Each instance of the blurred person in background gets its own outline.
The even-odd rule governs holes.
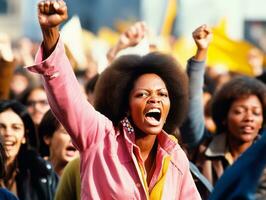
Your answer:
[[[77,157],[68,163],[65,167],[62,175],[60,178],[57,189],[56,191],[54,200],[80,200],[81,198],[81,187],[80,168],[80,157]]]
[[[248,62],[250,64],[254,77],[266,84],[266,70],[263,68],[266,67],[262,64],[264,64],[264,54],[260,49],[256,48],[251,48],[253,49],[250,49],[247,56]]]
[[[211,107],[212,115],[216,128],[215,134],[210,135],[206,134],[205,138],[202,134],[204,131],[204,124],[202,128],[201,132],[194,133],[204,137],[203,138],[199,137],[200,144],[192,159],[207,178],[214,185],[219,178],[223,173],[224,170],[233,163],[246,150],[259,138],[259,134],[265,121],[266,103],[266,87],[259,81],[253,78],[242,76],[238,77],[235,77],[214,94]],[[201,118],[198,118],[198,122],[200,122]]]
[[[191,160],[195,163],[206,178],[214,185],[223,173],[225,169],[234,163],[242,153],[246,151],[260,136],[259,134],[263,127],[265,121],[266,105],[266,86],[256,79],[243,76],[235,77],[224,85],[214,93],[211,102],[211,112],[216,128],[215,134],[211,134],[206,130],[204,120],[204,109],[202,96],[203,90],[204,65],[190,65],[187,70],[190,82],[190,102],[188,119],[181,130],[182,137],[189,148],[189,153]]]
[[[44,200],[42,199],[52,200],[54,195],[56,186],[58,181],[58,178],[56,174],[53,170],[51,164],[49,163],[39,156],[36,149],[37,137],[35,126],[25,107],[20,103],[14,100],[6,100],[0,102],[0,134],[4,139],[4,146],[7,156],[6,166],[7,174],[2,181],[3,185],[13,193],[21,200]]]
[[[7,189],[6,189],[2,183],[4,178],[6,175],[6,161],[7,157],[4,146],[4,141],[2,136],[0,134],[0,199],[3,200],[17,200],[16,196],[13,194]]]
[[[10,39],[7,34],[3,33],[0,32],[0,99],[9,99],[10,95],[10,85],[15,67],[15,61],[13,53],[11,47],[11,43]]]
[[[38,126],[40,123],[44,115],[50,108],[49,104],[48,103],[47,96],[43,87],[41,86],[38,86],[31,88],[27,91],[24,94],[21,100],[24,105],[26,105],[28,111],[35,125]]]
[[[40,139],[40,155],[50,161],[56,173],[60,176],[62,175],[64,169],[68,162],[69,162],[78,156],[79,154],[77,150],[72,143],[71,139],[69,135],[64,128],[60,123],[54,116],[51,110],[48,110],[45,114],[39,125],[38,130],[39,135]]]
[[[20,101],[26,91],[31,87],[32,87],[32,82],[29,76],[27,71],[23,68],[19,67],[17,67],[14,72],[11,80],[10,87],[10,98],[12,99],[16,99]]]

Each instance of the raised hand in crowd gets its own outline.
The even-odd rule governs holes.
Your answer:
[[[0,31],[0,99],[8,99],[9,97],[10,87],[10,83],[12,79],[13,72],[15,67],[15,61],[13,53],[11,46],[11,41],[9,37],[6,33],[1,33]]]
[[[212,33],[211,29],[207,25],[203,25],[199,27],[192,33],[192,35],[194,40],[197,46],[197,51],[195,56],[194,57],[195,60],[202,61],[206,59],[207,55],[207,51],[213,36]]]
[[[115,45],[115,46],[110,49],[107,54],[107,57],[110,63],[114,58],[115,58],[118,52],[129,47],[131,47],[135,46],[140,43],[140,42],[148,33],[148,28],[145,22],[136,22],[136,23],[129,27],[125,32],[121,34],[118,41]]]
[[[0,31],[0,60],[3,60],[7,62],[12,62],[14,59],[14,57],[11,46],[11,41],[9,37],[6,33],[1,33]]]
[[[56,44],[59,37],[59,25],[63,22],[68,18],[67,7],[64,1],[62,0],[55,1],[51,1],[47,0],[49,1],[41,1],[38,5],[38,18],[41,29],[43,33],[43,37],[45,56],[49,56],[53,50]]]
[[[181,136],[184,144],[188,146],[189,149],[197,146],[201,140],[204,134],[205,129],[203,99],[202,100],[203,93],[204,79],[205,67],[205,63],[207,56],[208,48],[212,40],[213,35],[211,29],[206,25],[201,25],[193,31],[192,35],[194,40],[197,47],[196,53],[188,62],[187,68],[187,72],[189,79],[189,91],[190,95],[189,108],[187,119],[181,128]]]

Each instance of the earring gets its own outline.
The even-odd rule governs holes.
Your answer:
[[[27,143],[26,142],[26,138],[24,137],[21,142],[23,144]]]

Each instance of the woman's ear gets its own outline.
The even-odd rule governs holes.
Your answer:
[[[25,144],[26,142],[26,137],[24,136],[21,141],[22,144]]]
[[[51,137],[47,136],[44,136],[43,139],[45,144],[49,146],[50,146],[51,142]]]

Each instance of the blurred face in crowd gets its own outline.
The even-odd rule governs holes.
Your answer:
[[[51,161],[56,171],[57,171],[57,168],[62,169],[67,163],[75,158],[79,155],[78,152],[74,146],[69,135],[63,127],[61,124],[60,126],[54,133],[51,137],[45,136],[44,139],[45,143],[49,146],[50,158]]]
[[[251,96],[241,98],[234,101],[231,106],[228,113],[227,122],[227,126],[229,133],[229,137],[235,139],[241,143],[252,143],[257,136],[260,129],[261,129],[263,121],[263,110],[262,105],[258,97],[254,95],[249,95]]]
[[[18,153],[21,146],[22,143],[23,145],[26,141],[25,136],[25,131],[24,124],[22,120],[19,115],[16,114],[13,110],[9,109],[2,112],[0,114],[0,133],[3,137],[4,139],[4,145],[7,155],[9,161],[14,161]]]
[[[45,91],[41,88],[37,88],[33,90],[32,90],[27,100],[27,109],[33,120],[35,124],[39,124],[43,116],[49,109],[50,108],[48,103],[47,98]]]
[[[144,74],[139,77],[136,81],[133,89],[130,94],[129,103],[130,111],[130,115],[134,123],[137,127],[139,129],[146,134],[155,135],[160,133],[163,127],[170,109],[170,101],[167,88],[164,82],[158,75],[154,74]]]
[[[14,74],[12,78],[11,84],[10,87],[11,91],[16,95],[18,95],[22,93],[28,86],[29,85],[29,81],[26,76],[25,76],[21,74]]]

